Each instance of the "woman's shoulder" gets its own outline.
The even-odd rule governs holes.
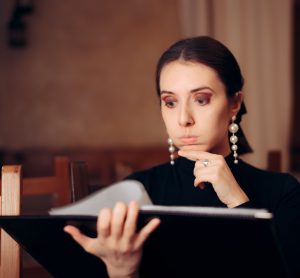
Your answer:
[[[290,173],[284,172],[275,172],[262,169],[261,169],[250,164],[242,160],[240,160],[242,171],[245,175],[254,179],[258,182],[263,184],[284,185],[284,186],[288,185],[297,186],[300,190],[300,185],[298,180],[292,175]]]
[[[284,208],[292,206],[300,208],[300,185],[298,180],[289,173],[274,172],[260,169],[245,162],[240,160],[238,168],[236,172],[240,186],[242,187],[252,202],[253,207],[261,207],[269,209],[271,211],[277,211],[280,207]]]

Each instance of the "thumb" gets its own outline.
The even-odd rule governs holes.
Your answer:
[[[81,247],[87,251],[88,247],[93,239],[88,237],[81,233],[79,229],[73,226],[68,225],[64,227],[64,231],[70,235]]]

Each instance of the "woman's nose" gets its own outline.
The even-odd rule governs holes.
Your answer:
[[[187,126],[191,126],[195,123],[192,111],[186,106],[185,106],[180,109],[179,120],[179,125],[186,127]]]

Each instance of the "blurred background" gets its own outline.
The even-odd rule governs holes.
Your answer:
[[[300,170],[299,92],[300,84],[300,56],[297,52],[300,44],[300,0],[129,0],[125,1],[117,0],[0,0],[0,149],[1,163],[23,163],[25,176],[44,175],[50,173],[54,155],[67,155],[72,159],[88,161],[90,176],[99,182],[105,184],[124,176],[132,171],[168,160],[167,137],[160,115],[159,102],[156,96],[154,82],[155,65],[161,53],[173,42],[182,38],[197,35],[208,35],[220,40],[231,49],[239,62],[245,79],[245,95],[248,112],[241,123],[255,152],[243,158],[259,167],[266,168],[268,151],[279,150],[282,156],[282,170],[297,174]]]

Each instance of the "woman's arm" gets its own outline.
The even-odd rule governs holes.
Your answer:
[[[160,220],[156,218],[153,219],[138,232],[136,232],[136,228],[139,210],[138,203],[133,201],[127,206],[123,203],[120,202],[116,204],[113,210],[106,208],[101,210],[98,217],[97,226],[97,238],[90,238],[83,234],[76,228],[72,226],[66,226],[64,230],[72,236],[74,240],[84,248],[88,252],[102,259],[106,265],[109,276],[117,278],[129,278],[138,277],[138,271],[142,253],[143,244],[152,232],[158,227]]]

